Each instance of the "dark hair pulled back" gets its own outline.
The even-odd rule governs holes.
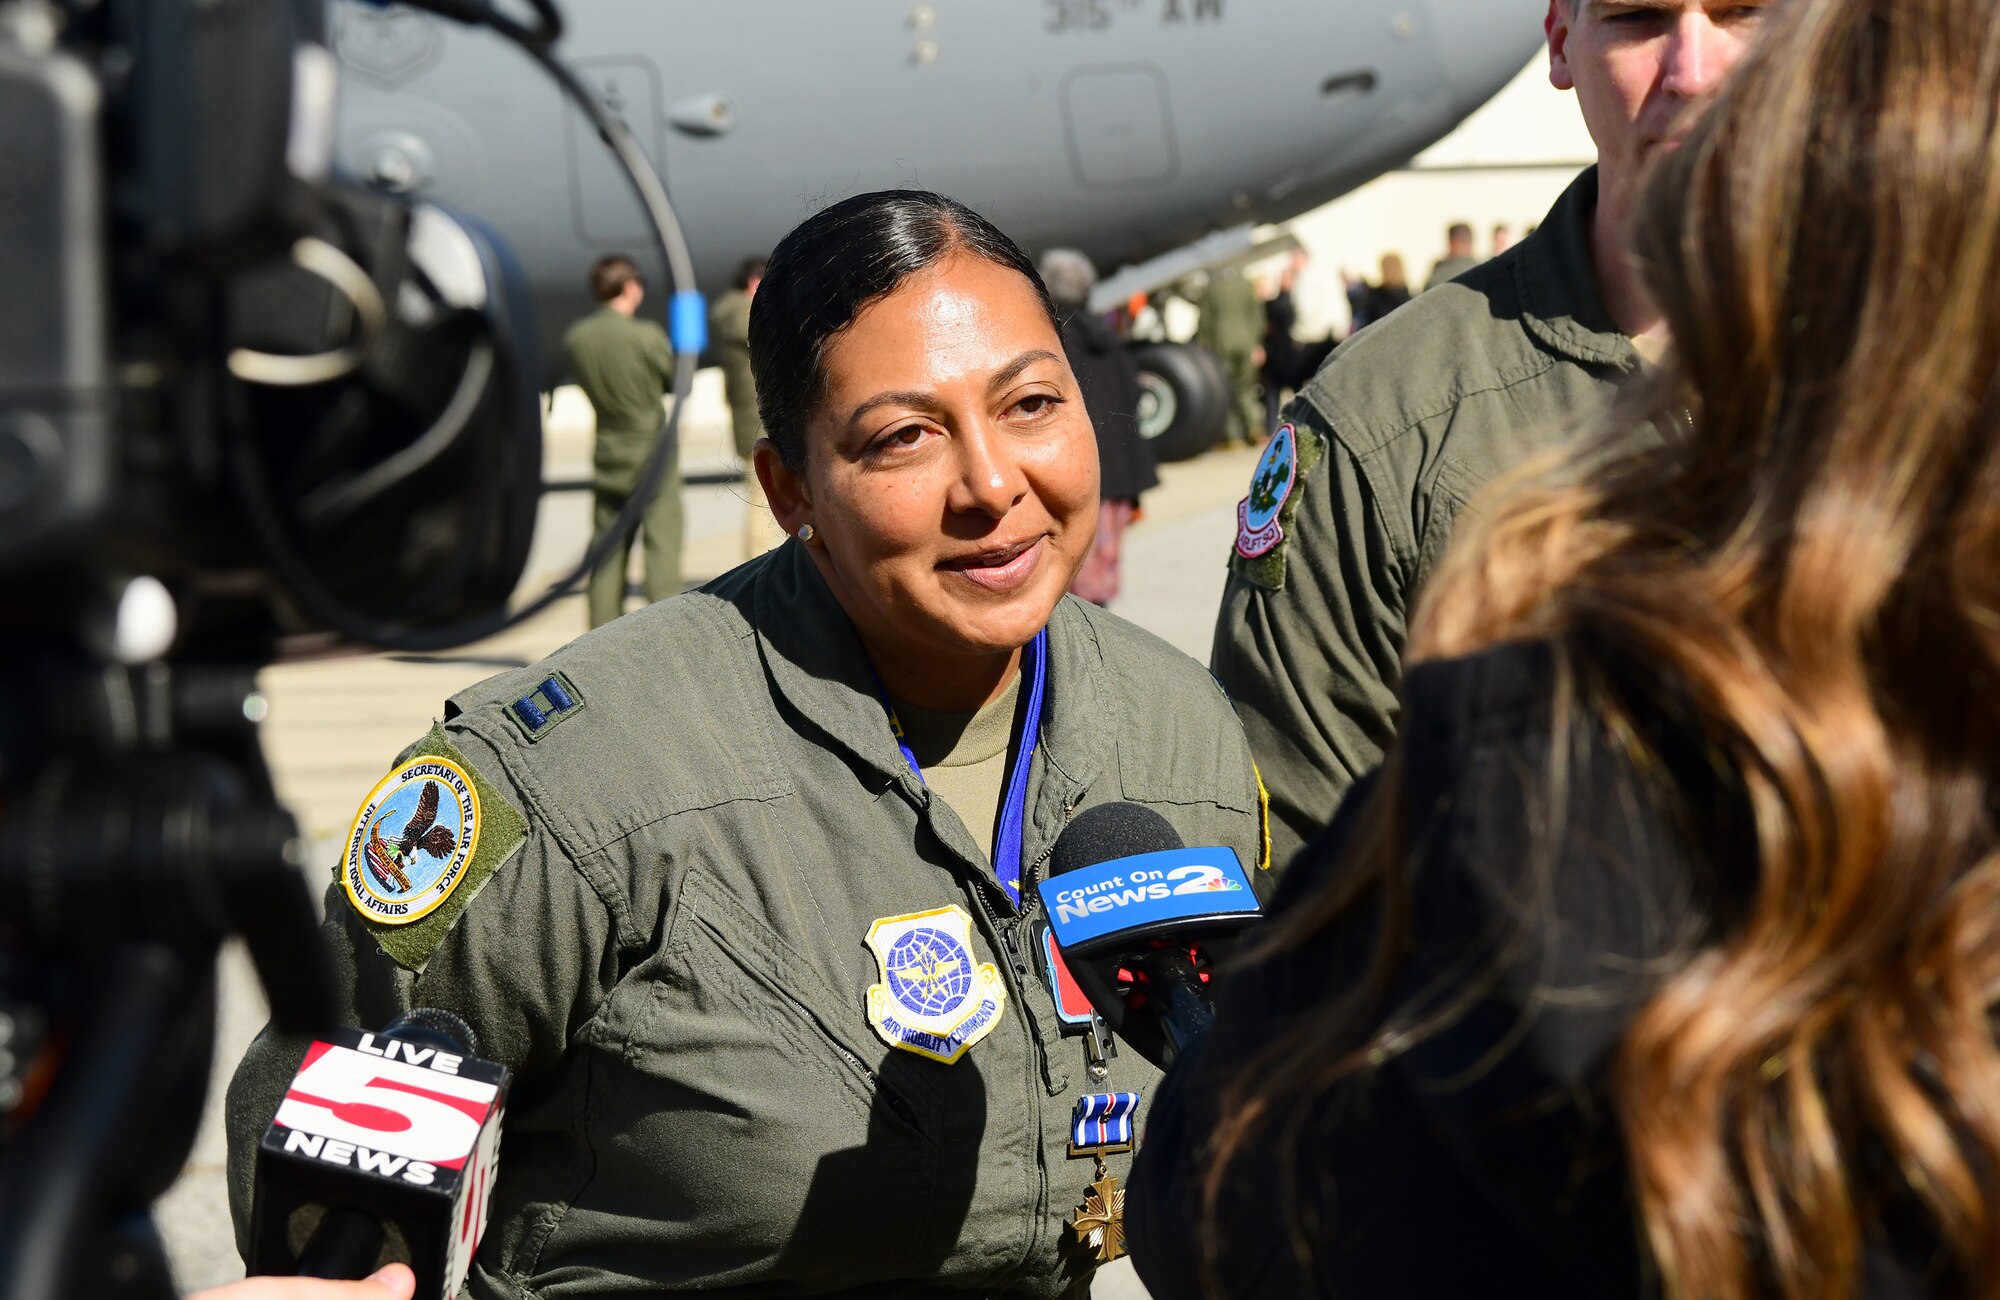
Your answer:
[[[915,274],[962,251],[1020,273],[1033,288],[1053,325],[1058,317],[1038,272],[1022,249],[986,219],[952,199],[933,192],[909,189],[860,194],[825,208],[797,226],[775,247],[753,302],[749,326],[751,363],[761,422],[789,467],[803,469],[806,456],[805,427],[825,396],[824,352],[829,341],[852,323],[862,309]]]

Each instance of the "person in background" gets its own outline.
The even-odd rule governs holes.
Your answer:
[[[1228,382],[1230,404],[1224,439],[1253,447],[1265,432],[1258,388],[1259,371],[1263,360],[1264,311],[1253,284],[1239,267],[1211,272],[1206,292],[1201,299],[1199,321],[1194,341],[1208,349],[1221,364]]]
[[[1156,1300],[1323,1295],[1705,1300],[1988,1297],[2000,1286],[2000,692],[2000,299],[2000,7],[1987,0],[1788,0],[1709,115],[1650,174],[1632,247],[1673,346],[1596,429],[1489,496],[1452,545],[1415,614],[1401,739],[1291,870],[1253,953],[1220,987],[1212,1033],[1176,1064],[1153,1107],[1128,1200],[1134,1261]]]
[[[1104,318],[1089,312],[1087,303],[1098,276],[1087,256],[1078,250],[1057,248],[1045,251],[1038,267],[1060,317],[1062,343],[1096,436],[1100,475],[1100,504],[1094,541],[1069,589],[1079,597],[1102,606],[1111,604],[1120,590],[1120,554],[1123,534],[1138,512],[1141,495],[1159,483],[1151,447],[1139,433],[1137,417],[1140,389],[1136,370],[1122,340]]]
[[[1288,408],[1288,422],[1255,472],[1218,622],[1212,665],[1243,718],[1270,794],[1275,853],[1282,863],[1325,825],[1348,786],[1380,762],[1397,727],[1402,649],[1417,594],[1441,557],[1458,513],[1486,483],[1541,451],[1565,442],[1641,368],[1642,350],[1663,346],[1665,329],[1632,268],[1629,235],[1641,170],[1685,132],[1754,37],[1764,7],[1755,0],[1663,0],[1643,6],[1550,0],[1545,25],[1552,83],[1575,92],[1601,161],[1575,179],[1535,234],[1501,257],[1423,295],[1341,347]]]
[[[1301,248],[1293,251],[1264,304],[1265,327],[1260,375],[1264,409],[1263,431],[1275,428],[1284,392],[1296,387],[1303,377],[1299,372],[1301,349],[1295,337],[1298,314],[1294,296],[1298,279],[1309,259],[1305,250]]]
[[[1504,253],[1518,242],[1510,224],[1498,223],[1492,229],[1492,256],[1496,257]]]
[[[1372,284],[1360,278],[1345,277],[1351,316],[1351,332],[1359,330],[1385,317],[1392,311],[1408,303],[1412,297],[1402,259],[1397,253],[1385,253],[1381,259],[1379,282]]]
[[[593,452],[593,543],[607,534],[634,490],[664,428],[663,399],[673,384],[673,355],[662,325],[636,316],[646,292],[636,263],[621,254],[599,258],[590,271],[589,284],[600,310],[570,326],[562,341],[571,372],[593,408],[597,422]],[[649,604],[680,592],[680,563],[684,523],[678,448],[671,452],[664,477],[644,512],[638,532],[643,537],[644,589]],[[589,576],[586,604],[591,628],[602,626],[623,614],[632,540],[629,534]]]
[[[1468,223],[1456,222],[1447,229],[1447,249],[1445,255],[1435,264],[1425,287],[1426,292],[1454,280],[1480,264],[1481,259],[1474,253],[1472,228]]]
[[[717,298],[710,313],[711,346],[723,374],[725,397],[730,411],[735,454],[745,468],[743,481],[746,509],[743,541],[746,561],[782,541],[755,475],[748,470],[756,442],[765,435],[759,420],[749,352],[748,331],[753,299],[764,274],[765,260],[751,257],[739,264],[728,290]]]

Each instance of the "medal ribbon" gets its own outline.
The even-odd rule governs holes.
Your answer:
[[[1078,1151],[1114,1146],[1128,1145],[1133,1142],[1133,1118],[1141,1097],[1135,1092],[1110,1093],[1085,1094],[1078,1097],[1073,1111],[1071,1144]]]
[[[1019,747],[1011,759],[1004,799],[992,849],[992,861],[1000,883],[1012,903],[1019,908],[1023,860],[1023,834],[1029,770],[1038,739],[1046,688],[1048,631],[1044,627],[1024,649],[1021,669],[1027,680],[1027,709]],[[878,674],[875,684],[893,735],[912,773],[923,782],[923,773]]]

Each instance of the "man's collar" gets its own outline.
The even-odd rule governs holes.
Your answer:
[[[1553,206],[1540,228],[1519,246],[1512,269],[1526,328],[1545,345],[1579,362],[1635,372],[1642,361],[1631,340],[1618,329],[1603,298],[1592,254],[1592,224],[1598,200],[1598,170],[1594,165],[1580,174]]]

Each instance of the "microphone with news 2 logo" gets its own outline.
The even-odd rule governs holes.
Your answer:
[[[392,1261],[409,1264],[417,1277],[416,1300],[451,1300],[464,1282],[486,1224],[509,1077],[506,1068],[477,1058],[478,1043],[469,1025],[449,1012],[422,1007],[405,1013],[379,1034],[340,1028],[310,1046],[257,1150],[248,1273],[343,1279],[362,1279]]]
[[[1262,908],[1245,868],[1231,847],[1188,848],[1163,816],[1143,806],[1120,802],[1093,807],[1079,814],[1058,840],[1041,894],[1053,936],[1075,981],[1110,1029],[1144,1056],[1163,1067],[1209,1026],[1213,1010],[1206,985],[1211,964],[1223,955],[1236,932],[1262,917]]]

